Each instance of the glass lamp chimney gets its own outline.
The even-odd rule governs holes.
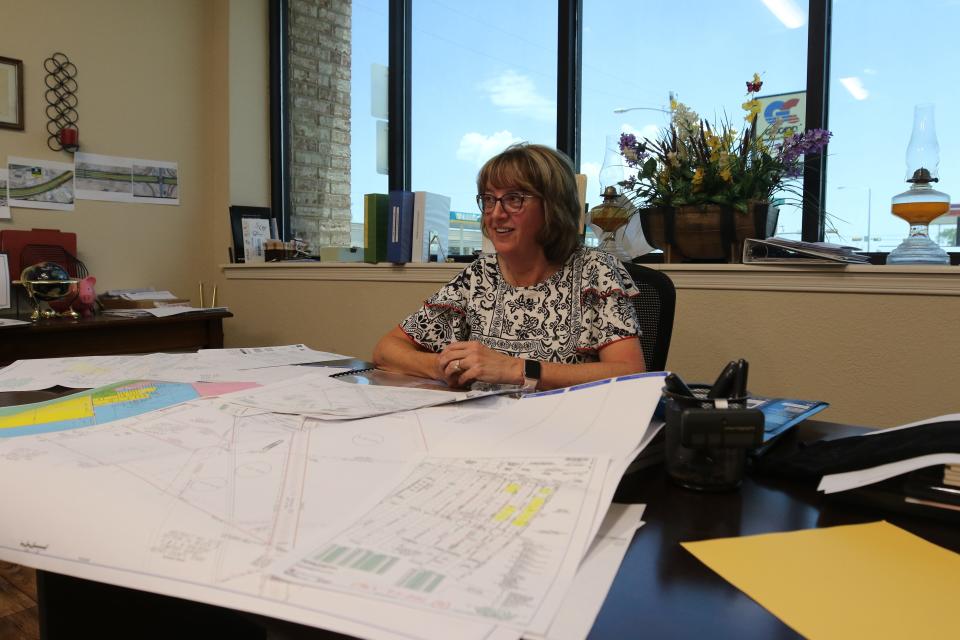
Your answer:
[[[908,182],[938,182],[939,148],[935,130],[934,111],[934,105],[930,103],[915,105],[913,128],[906,152],[906,161],[907,171],[906,178]]]

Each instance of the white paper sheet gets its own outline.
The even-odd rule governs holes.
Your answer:
[[[427,453],[426,421],[431,409],[407,412],[348,422],[323,422],[238,407],[221,398],[196,401],[105,425],[0,441],[0,486],[18,487],[0,494],[0,559],[66,574],[235,608],[377,640],[518,637],[518,629],[334,591],[291,584],[269,578],[266,567],[292,553],[303,554],[338,533],[329,524],[341,521],[398,475],[410,461]],[[658,397],[663,376],[625,380],[512,402],[491,398],[478,401],[475,409],[435,409],[436,414],[457,415],[480,430],[497,427],[496,418],[512,423],[477,441],[455,423],[450,438],[464,437],[464,444],[443,440],[452,452],[483,443],[489,450],[446,457],[528,458],[557,455],[573,458],[608,458],[595,452],[622,446],[628,452],[646,436],[648,395]],[[608,467],[602,477],[602,493],[596,490],[599,474],[591,475],[593,510],[585,500],[576,538],[571,536],[557,584],[572,579],[595,519],[606,513],[605,494],[618,478]],[[545,634],[564,595],[561,588],[546,595],[527,629]]]
[[[348,358],[349,356],[328,352],[314,350],[303,344],[225,349],[206,349],[198,351],[201,359],[210,365],[234,370],[251,369],[265,367],[323,362]]]
[[[643,525],[641,518],[645,508],[644,504],[612,504],[601,527],[579,567],[575,579],[545,636],[525,632],[525,640],[537,640],[544,637],[550,640],[582,640],[587,638],[615,578],[637,529]]]
[[[942,453],[925,455],[854,471],[825,475],[818,486],[818,490],[827,493],[834,493],[872,484],[919,469],[931,466],[946,464],[960,464],[960,453]]]
[[[239,392],[225,396],[230,402],[267,411],[302,415],[317,419],[330,420],[356,419],[462,401],[497,393],[493,391],[452,391],[355,384],[328,377],[330,372],[320,371],[253,390]]]
[[[301,376],[308,372],[321,371],[331,374],[346,370],[326,367],[320,370],[291,366],[280,366],[256,369],[234,370],[193,353],[158,353],[141,356],[91,356],[63,358],[20,360],[0,370],[0,391],[19,391],[40,390],[59,385],[70,388],[94,388],[125,380],[159,380],[175,382],[254,382],[264,385]]]
[[[590,530],[606,462],[586,455],[561,457],[449,458],[428,457],[410,466],[396,484],[361,507],[356,514],[330,527],[338,532],[316,544],[306,553],[282,561],[273,574],[290,581],[470,618],[522,629],[550,623],[574,576]]]
[[[334,428],[305,425],[302,417],[262,414],[251,416],[218,400],[204,400],[105,425],[58,433],[7,439],[0,443],[0,482],[24,484],[23,490],[0,493],[0,558],[42,569],[221,605],[371,638],[486,638],[491,625],[434,616],[404,606],[384,604],[372,618],[370,600],[287,584],[269,579],[264,566],[317,535],[328,522],[336,521],[423,451],[420,433],[391,421],[347,423]]]

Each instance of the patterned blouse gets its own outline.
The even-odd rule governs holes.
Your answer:
[[[630,298],[640,293],[624,267],[615,256],[599,250],[581,247],[574,252],[559,271],[541,283],[528,287],[514,287],[507,283],[500,270],[495,254],[482,255],[424,303],[420,309],[402,322],[399,327],[416,343],[432,352],[439,352],[452,341],[475,340],[494,350],[511,355],[543,361],[570,363],[595,362],[602,347],[622,339],[638,336],[638,322]]]

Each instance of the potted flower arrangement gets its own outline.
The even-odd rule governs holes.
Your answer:
[[[783,133],[778,121],[758,136],[756,127],[761,105],[756,95],[763,83],[755,73],[753,79],[747,82],[746,125],[741,132],[728,121],[711,123],[680,102],[671,101],[671,123],[654,140],[637,138],[631,134],[621,134],[619,151],[635,175],[620,183],[624,194],[638,210],[648,242],[664,251],[668,262],[679,262],[688,259],[739,261],[743,242],[747,237],[769,237],[777,222],[768,219],[769,203],[775,192],[802,198],[801,186],[795,182],[803,170],[803,155],[823,151],[832,133],[822,129]]]

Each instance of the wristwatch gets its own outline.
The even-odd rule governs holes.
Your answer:
[[[526,392],[531,392],[536,390],[541,377],[541,362],[536,360],[524,359],[523,364],[524,364],[523,377],[524,375],[522,390]]]

